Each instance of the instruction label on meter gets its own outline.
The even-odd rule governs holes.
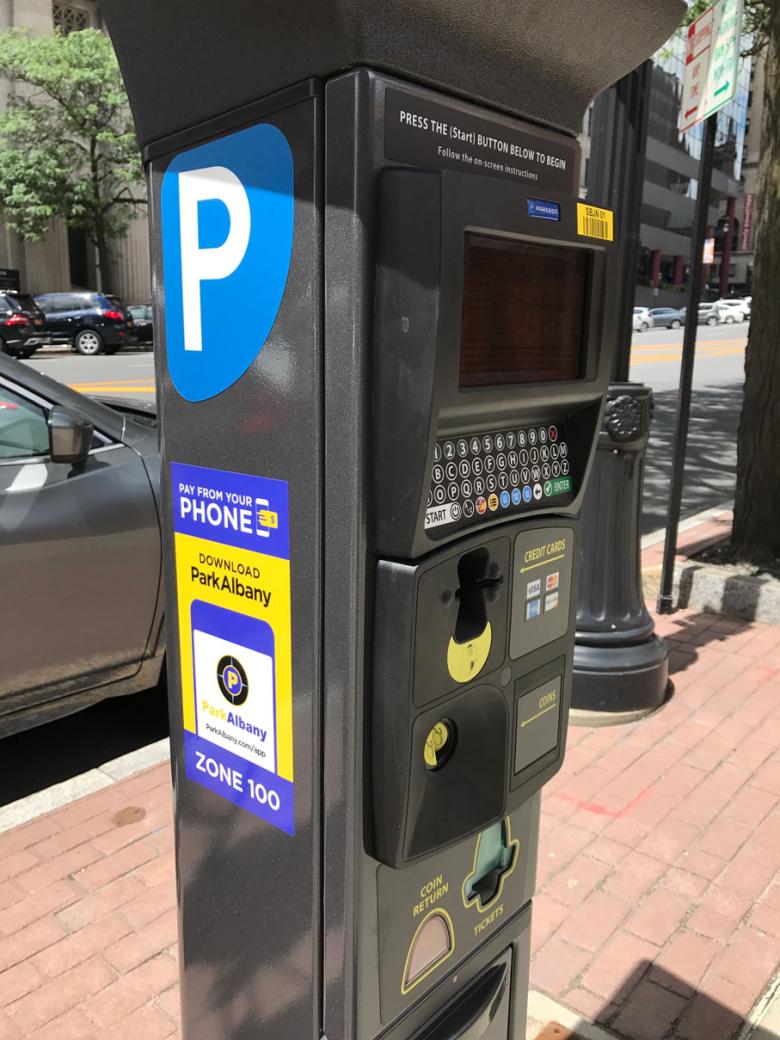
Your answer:
[[[186,775],[190,779],[292,835],[294,831],[289,532],[287,483],[278,480],[175,463],[171,467]]]
[[[512,601],[509,650],[511,658],[515,660],[527,653],[563,636],[568,629],[571,585],[574,553],[574,532],[570,527],[533,528],[518,534],[514,541]]]

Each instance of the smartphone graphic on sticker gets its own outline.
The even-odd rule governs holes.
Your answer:
[[[272,628],[265,621],[195,599],[191,604],[191,614],[195,715],[198,736],[271,773],[276,773],[276,709],[274,640]]]

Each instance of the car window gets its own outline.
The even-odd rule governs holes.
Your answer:
[[[36,310],[36,305],[32,296],[28,294],[17,293],[13,296],[20,307],[26,310]]]
[[[49,451],[49,432],[44,409],[29,402],[4,386],[0,386],[0,459],[22,458],[47,455]]]

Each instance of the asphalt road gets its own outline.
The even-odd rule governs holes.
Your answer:
[[[741,323],[732,325],[700,326],[698,332],[682,511],[682,519],[733,498],[736,462],[736,435],[740,417],[744,374],[744,357],[748,325]],[[679,382],[683,334],[681,330],[653,330],[633,336],[630,378],[653,387],[655,409],[646,465],[642,534],[665,527],[676,423],[677,389]]]
[[[744,355],[748,325],[744,323],[699,328],[682,517],[689,516],[733,498],[736,457],[736,435],[741,407]],[[631,379],[649,384],[654,391],[655,411],[646,471],[643,534],[664,527],[667,508],[683,330],[655,330],[633,335]],[[83,392],[95,395],[136,397],[148,400],[154,397],[154,354],[149,351],[124,351],[115,355],[86,358],[62,351],[38,353],[27,363]]]

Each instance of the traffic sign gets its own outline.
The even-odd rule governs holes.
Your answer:
[[[734,97],[739,63],[743,0],[718,0],[688,26],[684,79],[679,120],[679,131],[684,133],[720,109]]]

